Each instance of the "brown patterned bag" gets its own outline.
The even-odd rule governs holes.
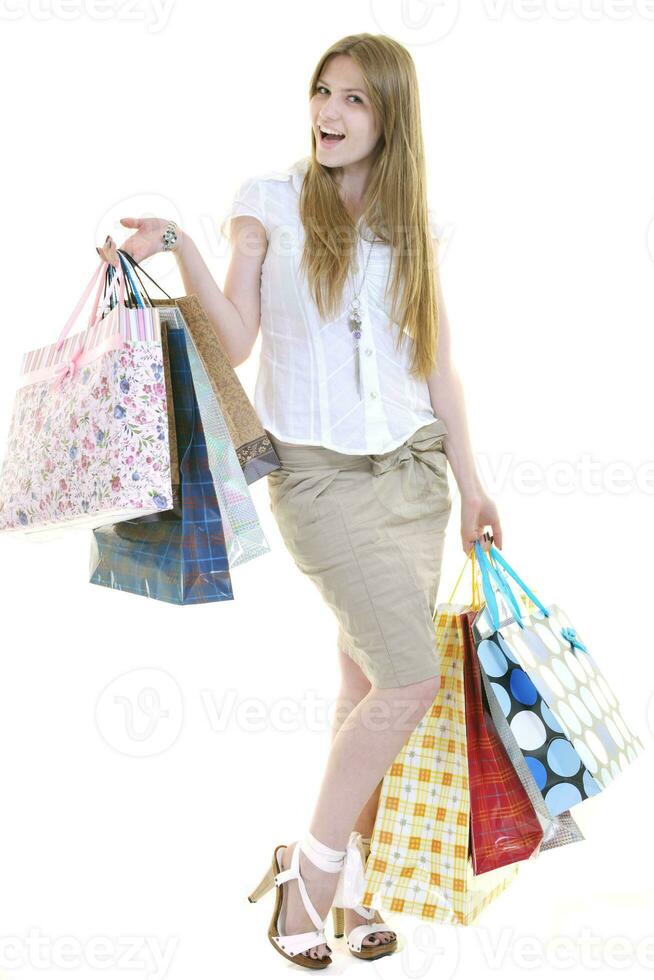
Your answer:
[[[222,344],[206,313],[195,294],[163,300],[150,299],[154,306],[177,306],[182,314],[194,343],[206,370],[216,397],[219,403],[247,483],[252,483],[280,466],[280,460],[269,439],[250,400],[229,360]]]

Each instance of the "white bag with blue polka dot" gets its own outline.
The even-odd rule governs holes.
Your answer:
[[[487,554],[477,542],[475,546],[485,603],[473,622],[473,634],[481,667],[540,791],[551,816],[555,817],[601,791],[645,749],[641,740],[627,725],[615,695],[584,641],[564,611],[556,605],[545,606],[532,592],[493,545]],[[535,611],[524,613],[503,572],[507,573],[535,604]]]

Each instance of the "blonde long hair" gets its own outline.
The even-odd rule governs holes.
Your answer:
[[[425,379],[435,366],[439,321],[436,270],[429,228],[425,162],[417,77],[413,60],[405,47],[390,37],[365,33],[342,37],[323,54],[310,80],[310,99],[328,58],[337,54],[349,55],[358,64],[381,129],[364,203],[363,220],[375,235],[391,246],[393,274],[386,288],[391,290],[391,320],[399,325],[396,352],[408,336],[413,342],[410,374]],[[300,214],[305,230],[305,243],[300,268],[306,273],[308,285],[321,316],[327,320],[338,315],[349,269],[356,250],[357,228],[340,197],[334,175],[341,169],[322,166],[316,159],[316,138],[312,127],[312,148],[300,198]]]

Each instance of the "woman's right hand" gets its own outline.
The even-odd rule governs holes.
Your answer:
[[[123,244],[118,247],[127,253],[138,263],[162,250],[163,252],[163,233],[169,223],[166,219],[154,218],[140,218],[126,217],[120,219],[120,223],[126,227],[136,229],[134,233],[127,238]],[[178,247],[181,229],[177,228],[178,240],[174,249]]]

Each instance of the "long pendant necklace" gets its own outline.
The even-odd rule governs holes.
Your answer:
[[[354,344],[355,380],[358,394],[361,398],[361,372],[359,342],[361,337],[361,329],[362,319],[360,311],[361,305],[359,297],[364,284],[371,253],[374,242],[371,240],[362,280],[358,290],[354,294],[349,304],[348,321],[352,335]]]

